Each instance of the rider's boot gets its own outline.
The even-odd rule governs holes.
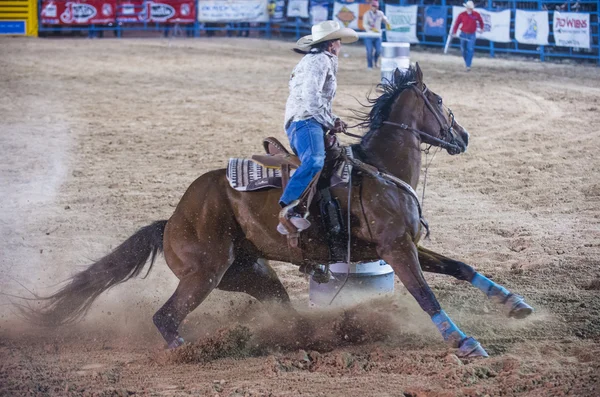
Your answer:
[[[306,214],[302,215],[296,208],[299,203],[299,200],[294,200],[291,204],[287,205],[280,203],[283,207],[279,214],[279,218],[289,220],[290,225],[286,226],[280,221],[277,227],[277,231],[283,235],[287,235],[294,230],[289,231],[287,227],[293,227],[299,232],[305,230],[311,226],[311,222],[307,220],[308,212]]]

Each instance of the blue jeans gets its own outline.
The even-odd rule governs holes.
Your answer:
[[[469,34],[462,32],[460,33],[461,43],[461,52],[465,62],[466,67],[471,67],[472,59],[473,59],[476,37],[475,33]]]
[[[300,197],[315,175],[323,169],[325,157],[324,131],[322,126],[314,119],[310,119],[294,122],[287,128],[286,133],[290,142],[292,149],[300,158],[301,164],[291,177],[281,198],[280,203],[287,205]]]
[[[368,68],[373,68],[374,63],[376,63],[381,53],[382,43],[382,38],[363,38],[366,47]],[[373,50],[376,52],[373,54]]]

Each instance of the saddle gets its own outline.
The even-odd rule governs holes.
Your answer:
[[[281,210],[279,217],[280,221],[288,231],[287,237],[290,248],[297,253],[293,256],[301,256],[300,233],[286,216],[289,207],[296,207],[302,212],[308,215],[308,210],[315,196],[319,198],[319,205],[330,250],[330,256],[332,260],[341,260],[346,255],[345,246],[343,220],[339,204],[336,199],[332,197],[328,188],[343,181],[343,176],[335,172],[342,160],[342,151],[347,150],[341,147],[335,135],[326,135],[325,139],[326,157],[323,170],[314,177],[298,201]],[[266,154],[253,155],[252,160],[267,168],[280,170],[281,174],[282,190],[286,187],[289,181],[292,170],[299,167],[301,162],[297,156],[289,152],[281,142],[272,136],[264,139],[263,144]]]

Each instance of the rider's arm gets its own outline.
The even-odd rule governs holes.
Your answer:
[[[314,59],[308,69],[302,85],[302,97],[308,112],[317,122],[328,129],[333,128],[336,117],[330,110],[331,104],[325,103],[323,96],[323,90],[327,76],[332,67],[331,61],[327,55],[319,54]]]

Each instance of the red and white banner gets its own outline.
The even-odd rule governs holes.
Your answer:
[[[553,19],[553,32],[555,43],[558,46],[582,48],[590,48],[590,14],[584,13],[568,13],[555,11]]]
[[[118,1],[114,0],[76,0],[72,1],[58,0],[42,0],[41,23],[56,25],[86,25],[95,24],[104,25],[117,22],[134,23],[154,22],[163,23],[193,23],[196,17],[195,0],[159,0],[155,1],[133,0]]]
[[[116,0],[80,0],[70,1],[42,0],[42,9],[40,15],[41,23],[45,24],[62,25],[72,25],[105,24],[114,23],[116,19]]]
[[[195,22],[196,15],[195,8],[195,0],[160,0],[154,1],[132,0],[120,1],[120,7],[117,19],[118,22],[132,23],[139,22],[180,23],[191,23]]]

